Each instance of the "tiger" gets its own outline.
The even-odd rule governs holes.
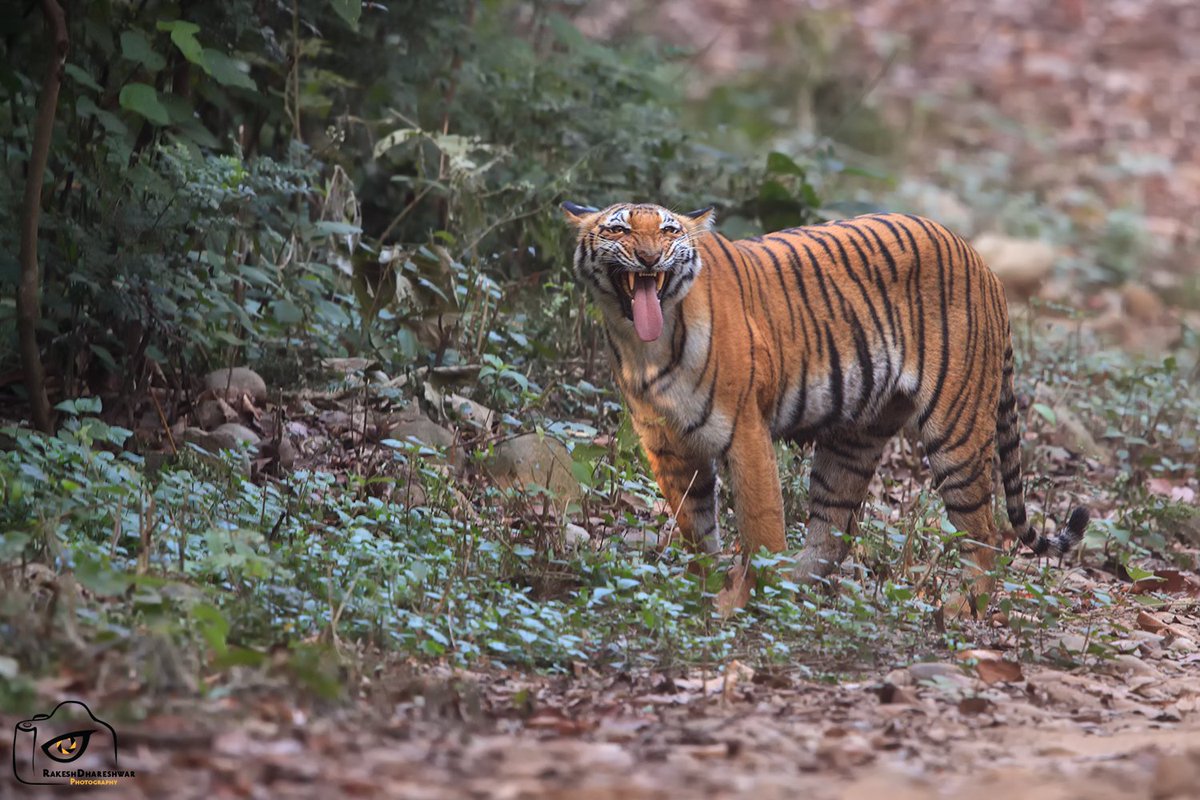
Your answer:
[[[1048,535],[1031,529],[1024,497],[1011,330],[1003,284],[968,243],[935,221],[908,214],[880,213],[793,228],[733,241],[714,230],[714,207],[681,214],[650,203],[620,203],[601,209],[564,201],[561,211],[578,232],[573,262],[575,276],[598,308],[611,367],[651,468],[685,545],[700,553],[720,552],[717,506],[718,471],[727,473],[745,566],[749,554],[786,550],[784,507],[774,441],[812,445],[807,535],[789,570],[801,585],[825,581],[848,555],[868,488],[887,444],[906,424],[915,429],[950,523],[965,535],[959,547],[968,587],[950,613],[976,613],[975,605],[993,590],[992,572],[1000,541],[993,512],[994,472],[998,460],[1009,524],[1018,540],[1037,556],[1062,556],[1080,543],[1090,519],[1087,507],[1074,508],[1065,526]]]

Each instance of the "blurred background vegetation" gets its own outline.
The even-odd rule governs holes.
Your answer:
[[[962,64],[1008,62],[978,47],[1064,22],[991,21],[951,47],[910,3],[878,2],[867,20],[854,4],[593,3],[537,0],[232,0],[226,3],[102,0],[65,3],[69,43],[41,191],[39,345],[59,434],[32,435],[16,330],[21,208],[50,46],[41,2],[13,2],[0,20],[0,413],[7,421],[1,470],[4,579],[26,591],[8,593],[0,619],[13,652],[0,675],[24,692],[14,675],[54,664],[43,622],[70,617],[54,647],[91,652],[108,641],[147,668],[145,680],[192,686],[198,662],[216,670],[261,661],[270,645],[351,639],[428,655],[558,666],[589,653],[615,661],[719,659],[743,650],[790,658],[789,630],[820,658],[869,657],[882,629],[910,631],[931,607],[912,601],[910,587],[938,582],[888,571],[901,550],[917,563],[942,546],[923,493],[903,506],[914,514],[868,528],[868,554],[887,591],[851,593],[831,616],[768,585],[762,607],[776,627],[714,625],[704,610],[712,588],[688,582],[685,563],[630,556],[621,535],[662,524],[655,493],[609,384],[585,301],[570,279],[571,234],[556,204],[647,200],[681,208],[717,203],[722,231],[732,237],[887,207],[928,214],[975,240],[1023,308],[1022,353],[1036,353],[1047,334],[1060,344],[1025,369],[1024,406],[1048,440],[1036,463],[1080,495],[1090,490],[1064,454],[1085,451],[1122,474],[1111,503],[1124,509],[1098,528],[1097,548],[1163,554],[1193,519],[1145,487],[1147,479],[1194,481],[1196,403],[1185,379],[1196,363],[1196,232],[1170,158],[1133,157],[1119,138],[1085,148],[1063,133],[1121,116],[1091,96],[1080,120],[1037,122],[1038,105],[1005,108],[1021,79],[977,76]],[[480,465],[521,432],[564,441],[573,483],[558,514],[512,493]],[[248,470],[235,454],[212,460],[196,442],[206,372],[248,364],[270,388],[218,409],[264,439]],[[564,530],[578,522],[597,558],[567,561]],[[1047,484],[1033,491],[1034,509],[1050,514],[1071,499]],[[406,439],[396,433],[414,414],[443,432]],[[802,519],[804,460],[787,479]],[[1115,342],[1149,361],[1116,350],[1084,362],[1095,341]],[[467,397],[491,415],[481,424],[459,414]],[[297,669],[322,686],[322,673],[299,656]],[[1042,51],[1037,69],[1061,69]],[[630,645],[630,618],[645,637]]]
[[[572,4],[500,2],[286,3],[247,1],[230,4],[91,3],[69,9],[70,47],[45,183],[41,244],[44,304],[41,337],[56,397],[96,393],[127,399],[139,397],[159,374],[178,387],[191,372],[231,361],[308,358],[373,349],[389,363],[475,358],[490,345],[475,327],[491,316],[461,316],[486,293],[525,279],[564,278],[569,233],[558,223],[556,204],[567,196],[602,205],[621,198],[662,199],[681,205],[711,202],[754,219],[766,157],[750,158],[717,148],[684,121],[685,58],[645,38],[606,44],[586,38],[571,24]],[[26,2],[22,13],[4,17],[4,151],[1,280],[15,286],[19,202],[47,47],[39,4]],[[11,299],[5,298],[0,372],[18,369]],[[445,341],[416,341],[425,321],[451,314]],[[806,202],[772,184],[767,202],[800,209]],[[503,292],[505,308],[521,300]]]

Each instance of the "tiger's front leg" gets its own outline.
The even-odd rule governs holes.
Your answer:
[[[747,556],[751,556],[764,547],[773,554],[786,548],[785,530],[781,487],[775,452],[770,435],[765,426],[745,420],[737,430],[727,456],[727,464],[734,494],[734,504],[739,533]]]
[[[782,551],[786,546],[782,496],[775,452],[768,431],[761,425],[747,423],[738,429],[727,456],[727,465],[734,493],[735,512],[743,550],[740,562],[734,562],[726,576],[724,588],[718,593],[715,603],[719,613],[725,617],[748,602],[756,581],[750,559],[763,547],[773,553]]]
[[[714,554],[720,551],[719,532],[716,513],[716,471],[713,459],[695,455],[661,419],[640,420],[635,416],[635,425],[655,477],[676,521],[676,525],[685,544],[694,552]]]

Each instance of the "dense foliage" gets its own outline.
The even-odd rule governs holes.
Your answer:
[[[289,5],[238,0],[232,4],[90,3],[69,8],[70,47],[45,185],[42,234],[45,354],[68,396],[83,390],[131,396],[161,370],[178,386],[189,371],[240,356],[254,361],[279,350],[346,351],[362,346],[360,317],[386,322],[373,331],[393,359],[454,358],[457,341],[430,342],[424,351],[414,336],[421,319],[466,310],[476,299],[481,271],[501,281],[562,269],[567,234],[554,208],[565,196],[601,203],[629,196],[737,207],[756,193],[761,170],[701,143],[684,131],[679,110],[682,67],[647,43],[615,48],[584,39],[554,4],[462,1],[377,4],[316,0]],[[0,281],[15,284],[16,213],[46,47],[37,4],[26,4],[25,13],[4,19],[0,111],[5,147],[0,182]],[[15,368],[11,305],[4,305],[0,365]],[[453,264],[452,274],[431,275],[430,260]],[[473,322],[454,317],[453,334],[467,331]]]

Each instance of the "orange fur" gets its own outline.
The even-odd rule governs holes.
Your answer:
[[[832,572],[846,555],[860,507],[887,440],[914,418],[952,525],[970,535],[961,546],[977,570],[975,591],[985,591],[998,537],[992,513],[994,457],[999,454],[1009,519],[1018,537],[1036,553],[1064,552],[1081,538],[1087,512],[1076,512],[1066,530],[1049,537],[1030,532],[1023,501],[1010,329],[1003,287],[970,245],[935,222],[902,214],[873,215],[732,241],[711,230],[712,213],[676,214],[654,204],[619,204],[600,211],[564,203],[568,219],[579,227],[575,272],[601,308],[613,368],[656,477],[686,541],[709,552],[717,548],[715,480],[719,466],[727,466],[733,489],[738,530],[748,552],[786,548],[782,497],[772,440],[814,442],[809,532],[795,569],[800,580],[816,580]],[[649,343],[634,335],[627,273],[661,279],[662,336]]]

